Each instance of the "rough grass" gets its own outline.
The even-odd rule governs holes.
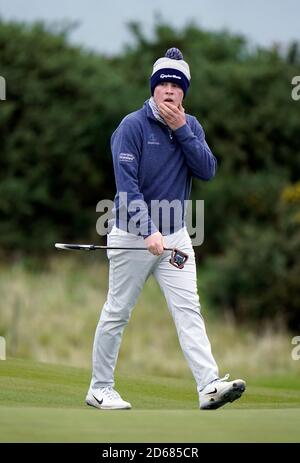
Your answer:
[[[25,261],[17,262],[11,265],[3,264],[0,269],[0,335],[5,336],[8,356],[27,358],[76,366],[90,367],[93,336],[100,312],[106,297],[108,278],[108,263],[101,254],[93,254],[58,252],[52,258],[46,261],[43,267],[33,265]],[[190,378],[190,373],[180,349],[174,325],[159,287],[154,279],[150,278],[141,294],[129,324],[125,331],[118,362],[118,371],[123,374],[154,374],[158,375]],[[199,276],[202,310],[215,357],[220,367],[220,374],[228,372],[235,376],[253,377],[262,375],[293,374],[299,372],[299,363],[291,358],[291,336],[282,329],[278,330],[267,327],[259,332],[252,328],[237,326],[234,320],[228,318],[216,319],[211,316],[209,308],[205,303],[205,287],[200,268]]]

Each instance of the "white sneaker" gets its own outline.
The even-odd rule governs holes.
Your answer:
[[[241,379],[237,379],[233,381],[226,381],[230,378],[228,373],[224,378],[218,379],[208,384],[203,390],[199,392],[200,409],[216,409],[224,405],[228,402],[232,402],[241,397],[242,393],[245,391],[246,385],[245,381]]]
[[[119,394],[111,387],[106,387],[104,388],[94,389],[90,389],[86,397],[86,404],[100,409],[131,409],[131,404],[123,400]]]

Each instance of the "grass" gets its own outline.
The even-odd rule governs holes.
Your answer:
[[[0,336],[6,337],[7,355],[13,357],[31,358],[43,362],[57,363],[90,368],[93,338],[100,312],[106,297],[108,281],[108,266],[104,254],[93,254],[57,252],[45,262],[42,268],[20,261],[10,264],[2,263],[0,269]],[[118,361],[119,374],[143,375],[141,374],[190,378],[190,372],[181,351],[173,322],[169,313],[163,296],[155,280],[150,277],[139,298],[130,322],[125,331]],[[299,370],[299,363],[291,359],[291,336],[282,329],[260,328],[259,332],[254,328],[238,326],[231,318],[212,318],[210,309],[205,302],[205,277],[199,271],[199,290],[202,309],[213,351],[222,375],[229,371],[233,376],[259,377],[263,375],[296,375]]]
[[[198,400],[193,380],[186,378],[174,378],[162,376],[141,376],[121,375],[116,377],[117,388],[125,399],[132,403],[133,409],[129,411],[101,411],[85,406],[84,401],[90,378],[89,369],[42,363],[21,359],[9,359],[0,363],[0,442],[163,442],[167,443],[186,442],[299,442],[300,414],[300,379],[297,375],[265,377],[248,381],[247,389],[242,399],[215,411],[198,411]]]
[[[195,384],[180,349],[175,328],[164,299],[155,280],[150,278],[141,294],[124,335],[117,367],[117,388],[125,399],[133,403],[133,410],[104,412],[85,407],[84,400],[89,381],[93,338],[98,318],[106,296],[108,280],[108,265],[95,254],[57,253],[41,267],[32,266],[22,260],[9,265],[2,263],[0,269],[0,335],[6,338],[8,361],[0,361],[0,442],[288,442],[299,442],[300,396],[299,362],[291,359],[291,336],[282,329],[276,330],[269,327],[260,330],[238,325],[229,317],[214,319],[205,301],[205,280],[199,272],[199,290],[202,309],[214,355],[220,367],[220,374],[231,373],[232,377],[244,377],[248,384],[246,393],[241,400],[214,412],[199,412]]]

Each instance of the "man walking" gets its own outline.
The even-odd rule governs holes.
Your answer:
[[[182,104],[189,87],[191,78],[189,67],[178,48],[170,48],[164,56],[155,62],[150,80],[151,97],[142,108],[126,116],[112,135],[111,146],[117,192],[115,198],[115,222],[107,238],[108,247],[147,247],[148,253],[112,249],[107,251],[110,267],[108,293],[96,331],[93,350],[93,374],[86,400],[86,404],[103,409],[130,409],[131,404],[123,400],[114,387],[114,373],[123,331],[130,318],[131,312],[148,277],[153,274],[162,289],[175,324],[183,353],[195,379],[201,409],[215,409],[240,397],[245,389],[244,380],[227,381],[229,374],[220,380],[217,367],[206,332],[197,291],[195,256],[185,223],[185,210],[184,205],[190,194],[192,177],[206,181],[215,176],[217,162],[205,140],[204,131],[195,117],[185,114]],[[182,270],[169,264],[169,253],[163,250],[167,248],[178,248],[190,256]],[[177,205],[172,216],[160,210],[158,204],[161,200]]]

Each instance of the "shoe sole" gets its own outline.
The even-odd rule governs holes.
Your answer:
[[[95,402],[94,402],[87,400],[85,401],[86,405],[91,406],[91,407],[103,410],[127,410],[131,409],[131,406],[126,406],[122,407],[118,406],[112,407],[114,406],[107,407],[109,406],[102,406]]]
[[[210,402],[203,406],[200,406],[200,409],[205,410],[213,410],[221,407],[227,403],[229,402],[231,403],[240,398],[246,388],[246,384],[243,380],[239,382],[234,382],[231,388],[223,393],[218,400],[214,400],[213,397]]]

